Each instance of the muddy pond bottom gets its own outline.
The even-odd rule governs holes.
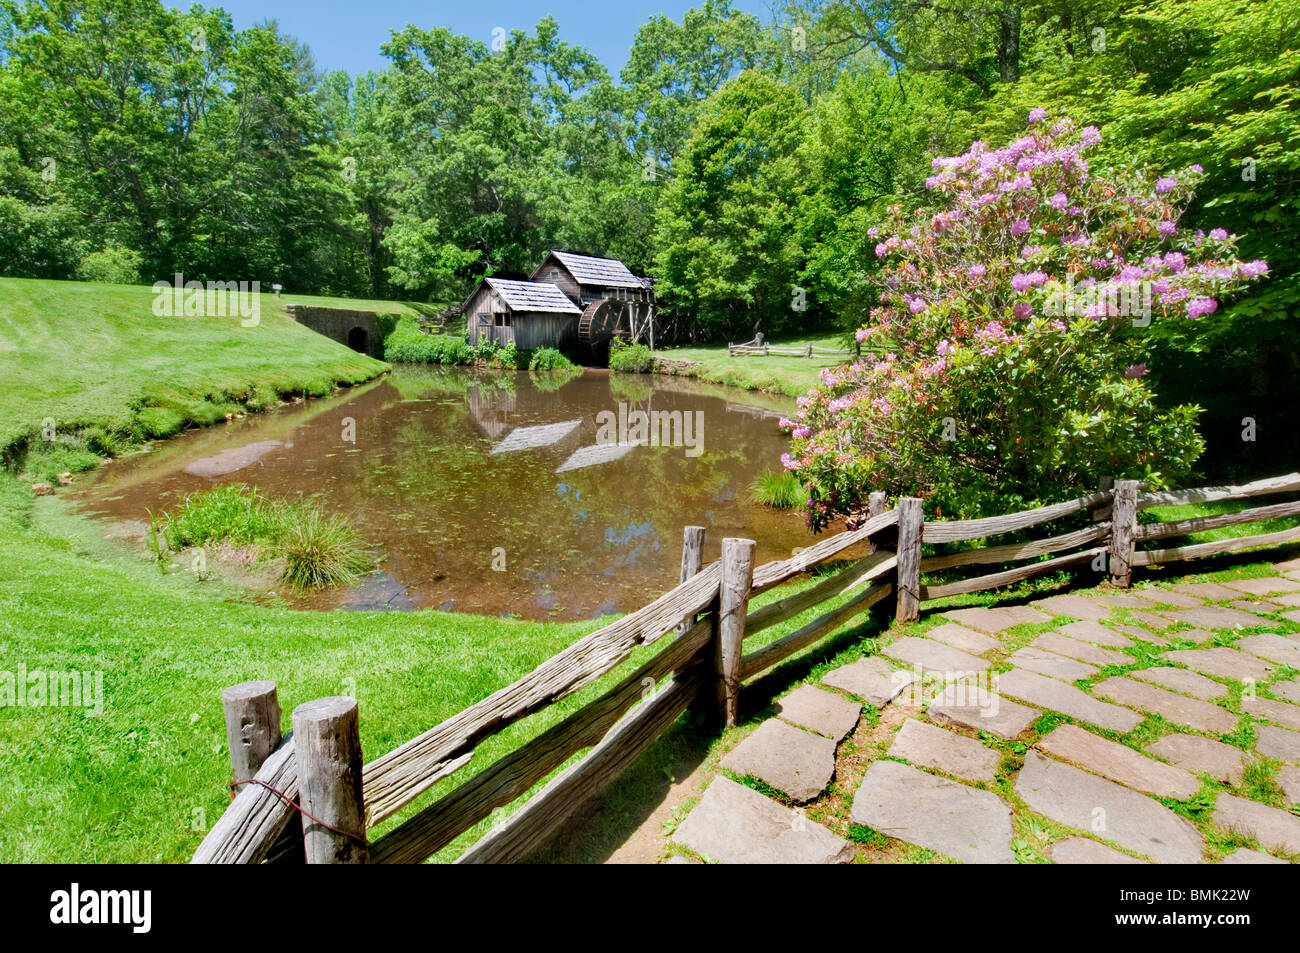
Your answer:
[[[378,571],[352,587],[288,597],[301,609],[435,609],[536,619],[572,620],[635,610],[678,582],[683,526],[706,526],[705,562],[716,559],[724,536],[754,538],[759,562],[782,557],[812,541],[799,513],[777,511],[750,501],[750,483],[763,471],[778,469],[789,442],[777,424],[792,402],[671,377],[627,376],[587,370],[579,376],[398,367],[388,376],[328,399],[311,401],[164,441],[153,450],[104,466],[77,496],[82,511],[114,521],[138,521],[179,504],[187,495],[229,483],[254,486],[271,499],[317,498],[326,511],[346,514],[379,555]]]

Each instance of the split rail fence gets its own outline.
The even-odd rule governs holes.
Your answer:
[[[1145,543],[1231,526],[1300,515],[1300,499],[1167,522],[1139,522],[1138,513],[1151,507],[1250,500],[1260,496],[1300,492],[1300,472],[1239,486],[1139,494],[1136,480],[1104,481],[1099,492],[1070,501],[995,517],[959,521],[925,520],[922,499],[904,498],[886,511],[884,493],[872,494],[867,522],[780,560],[754,567],[754,541],[724,538],[719,561],[702,566],[703,527],[685,528],[680,584],[641,609],[585,636],[520,679],[369,763],[363,764],[355,698],[335,697],[306,702],[293,711],[291,735],[280,738],[281,712],[273,682],[250,682],[228,688],[222,694],[236,795],[193,856],[194,863],[413,863],[423,861],[487,817],[514,802],[583,750],[587,754],[559,773],[458,859],[465,864],[522,860],[589,798],[624,771],[690,707],[713,712],[724,728],[737,723],[740,684],[832,634],[892,594],[896,619],[915,620],[923,602],[998,588],[1056,570],[1087,565],[1126,588],[1134,568],[1299,541],[1300,527],[1171,548],[1138,548]],[[366,833],[471,761],[477,747],[501,730],[584,688],[629,660],[634,648],[663,642],[663,649],[590,702],[371,841]],[[863,553],[802,590],[751,609],[754,598],[852,551]],[[745,640],[834,599],[835,607],[775,640],[746,652]],[[989,545],[990,538],[1050,525],[1053,536]],[[966,567],[1007,567],[961,577]]]
[[[850,349],[833,349],[820,347],[810,344],[806,346],[784,346],[761,343],[757,339],[743,344],[728,344],[728,356],[786,356],[825,359],[830,360],[845,360],[853,358],[857,352]]]

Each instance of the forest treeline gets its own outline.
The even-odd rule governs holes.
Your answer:
[[[878,267],[869,230],[893,205],[920,206],[932,157],[1017,135],[1033,106],[1101,127],[1106,137],[1099,162],[1176,168],[1197,162],[1208,173],[1190,212],[1242,236],[1241,255],[1269,259],[1271,281],[1189,330],[1170,326],[1161,376],[1179,378],[1211,405],[1217,392],[1276,394],[1296,373],[1297,248],[1293,238],[1300,141],[1300,2],[1286,0],[791,0],[767,23],[720,0],[708,0],[678,21],[656,15],[640,26],[618,77],[546,17],[531,31],[477,39],[428,24],[397,28],[382,49],[389,66],[357,77],[316,68],[310,50],[271,21],[240,31],[219,7],[173,10],[154,0],[0,0],[0,267],[5,275],[149,282],[180,272],[188,279],[257,280],[297,292],[441,302],[458,301],[480,276],[525,274],[549,247],[612,256],[655,278],[661,298],[701,340],[859,324],[872,302],[866,279]]]

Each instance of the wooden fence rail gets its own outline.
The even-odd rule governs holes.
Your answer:
[[[1126,588],[1136,567],[1300,541],[1300,527],[1167,548],[1140,550],[1139,544],[1237,525],[1300,516],[1300,500],[1161,522],[1139,522],[1139,513],[1153,507],[1249,500],[1269,494],[1300,492],[1300,473],[1234,486],[1139,494],[1136,481],[1104,479],[1098,492],[1062,503],[999,516],[957,521],[925,520],[922,500],[904,497],[886,511],[883,493],[871,494],[870,518],[860,527],[822,540],[786,559],[754,567],[752,540],[724,539],[720,561],[703,566],[704,529],[685,527],[679,584],[641,609],[588,634],[520,679],[362,767],[355,699],[317,699],[293,710],[293,733],[281,739],[281,708],[272,682],[250,682],[227,689],[222,695],[236,796],[197,849],[193,863],[313,862],[416,863],[424,860],[564,766],[549,782],[459,859],[463,863],[507,862],[526,857],[587,798],[619,775],[690,706],[707,706],[726,727],[739,717],[739,685],[839,630],[892,595],[895,619],[914,620],[924,602],[993,589],[1083,563]],[[584,688],[629,660],[634,648],[656,644],[671,633],[661,649],[596,698],[412,815],[371,844],[366,832],[469,763],[479,745],[507,727]],[[854,550],[861,553],[805,589],[751,608],[753,598]],[[827,602],[845,600],[794,630],[746,654],[744,640]],[[1057,523],[1050,537],[990,544],[990,538]],[[980,575],[935,579],[979,566],[1003,567]],[[968,548],[939,553],[945,544],[968,544]]]

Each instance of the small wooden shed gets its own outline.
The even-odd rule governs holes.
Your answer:
[[[484,278],[463,304],[469,344],[476,346],[483,340],[491,340],[503,345],[512,342],[521,350],[533,350],[544,347],[572,349],[577,341],[577,325],[581,310],[556,284],[543,281],[520,281],[492,278]]]

